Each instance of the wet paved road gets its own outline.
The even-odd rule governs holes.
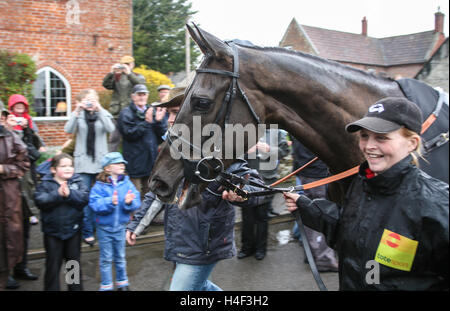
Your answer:
[[[269,244],[266,259],[259,261],[252,257],[239,260],[235,257],[227,260],[223,260],[218,263],[211,276],[211,280],[226,291],[317,291],[318,289],[308,265],[304,263],[304,251],[297,241],[293,240],[282,246],[276,238],[277,233],[282,230],[290,230],[293,225],[293,220],[285,216],[281,216],[271,220],[269,228]],[[172,263],[163,259],[164,241],[138,245],[131,247],[127,247],[127,265],[130,287],[134,291],[156,291],[165,290],[172,272]],[[84,291],[98,291],[100,279],[98,264],[98,251],[82,252],[82,270]],[[28,266],[33,273],[39,274],[39,281],[21,281],[21,287],[17,290],[30,291],[41,291],[43,287],[44,268],[45,258],[31,259]],[[321,273],[324,282],[329,290],[338,290],[338,273]],[[240,227],[239,223],[236,227],[236,238],[237,246],[240,247]],[[66,290],[62,273],[61,278],[62,290]],[[34,234],[38,234],[39,227],[34,225],[33,230]],[[278,210],[283,209],[282,204],[278,201]],[[151,241],[157,241],[157,237]]]

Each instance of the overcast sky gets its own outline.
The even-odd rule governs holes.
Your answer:
[[[199,12],[190,19],[203,29],[222,39],[245,39],[261,46],[278,46],[291,20],[295,17],[298,23],[305,25],[353,33],[361,33],[361,20],[365,15],[368,21],[368,36],[378,38],[421,32],[434,29],[434,15],[439,5],[441,13],[445,14],[444,33],[448,36],[449,5],[447,0],[191,0],[193,10]]]

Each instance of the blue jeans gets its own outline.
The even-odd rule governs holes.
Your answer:
[[[93,210],[88,206],[90,205],[86,205],[83,210],[82,236],[83,239],[94,236],[95,222],[95,214]],[[90,190],[95,182],[95,181],[97,174],[93,174],[81,173],[79,174],[83,182],[88,188]]]
[[[100,268],[101,282],[100,291],[113,290],[112,269],[112,262],[114,261],[116,273],[116,287],[120,288],[129,285],[126,269],[125,238],[125,228],[122,229],[116,232],[110,232],[105,230],[98,226],[97,229],[97,236],[100,252],[99,263],[100,261]]]
[[[170,286],[170,291],[221,291],[223,290],[208,279],[208,278],[214,267],[217,264],[215,263],[207,265],[190,265],[186,264],[176,263],[176,268],[174,272]]]

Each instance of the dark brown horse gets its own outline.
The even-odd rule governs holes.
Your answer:
[[[347,66],[311,55],[279,48],[265,48],[225,42],[195,26],[188,28],[192,37],[204,54],[204,59],[198,70],[195,78],[186,92],[182,106],[175,123],[184,124],[192,130],[194,116],[201,116],[201,124],[216,123],[223,125],[224,118],[228,117],[228,124],[244,124],[254,123],[277,124],[298,139],[328,165],[332,173],[338,173],[359,164],[363,159],[358,147],[358,137],[345,132],[345,125],[362,117],[370,105],[387,96],[405,97],[397,82],[390,79],[381,77]],[[163,200],[169,201],[174,198],[175,192],[186,171],[182,160],[175,160],[171,155],[169,145],[166,141],[155,163],[150,184],[151,190]],[[226,96],[233,87],[236,92],[229,102]],[[220,108],[225,105],[229,106],[227,116]],[[224,160],[226,167],[232,160]],[[340,190],[345,192],[345,182]]]

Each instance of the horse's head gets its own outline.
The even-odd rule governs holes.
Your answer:
[[[168,132],[166,141],[162,147],[154,166],[150,182],[150,189],[162,200],[167,202],[173,200],[181,183],[184,179],[182,190],[178,195],[178,203],[181,208],[192,206],[199,202],[200,194],[222,169],[228,167],[235,158],[243,154],[264,132],[251,130],[246,125],[252,126],[256,129],[262,114],[261,108],[255,110],[250,104],[243,90],[249,83],[239,69],[239,47],[230,42],[225,42],[193,25],[194,27],[187,26],[192,38],[200,48],[204,55],[204,59],[193,81],[185,92],[183,101],[173,126]]]

